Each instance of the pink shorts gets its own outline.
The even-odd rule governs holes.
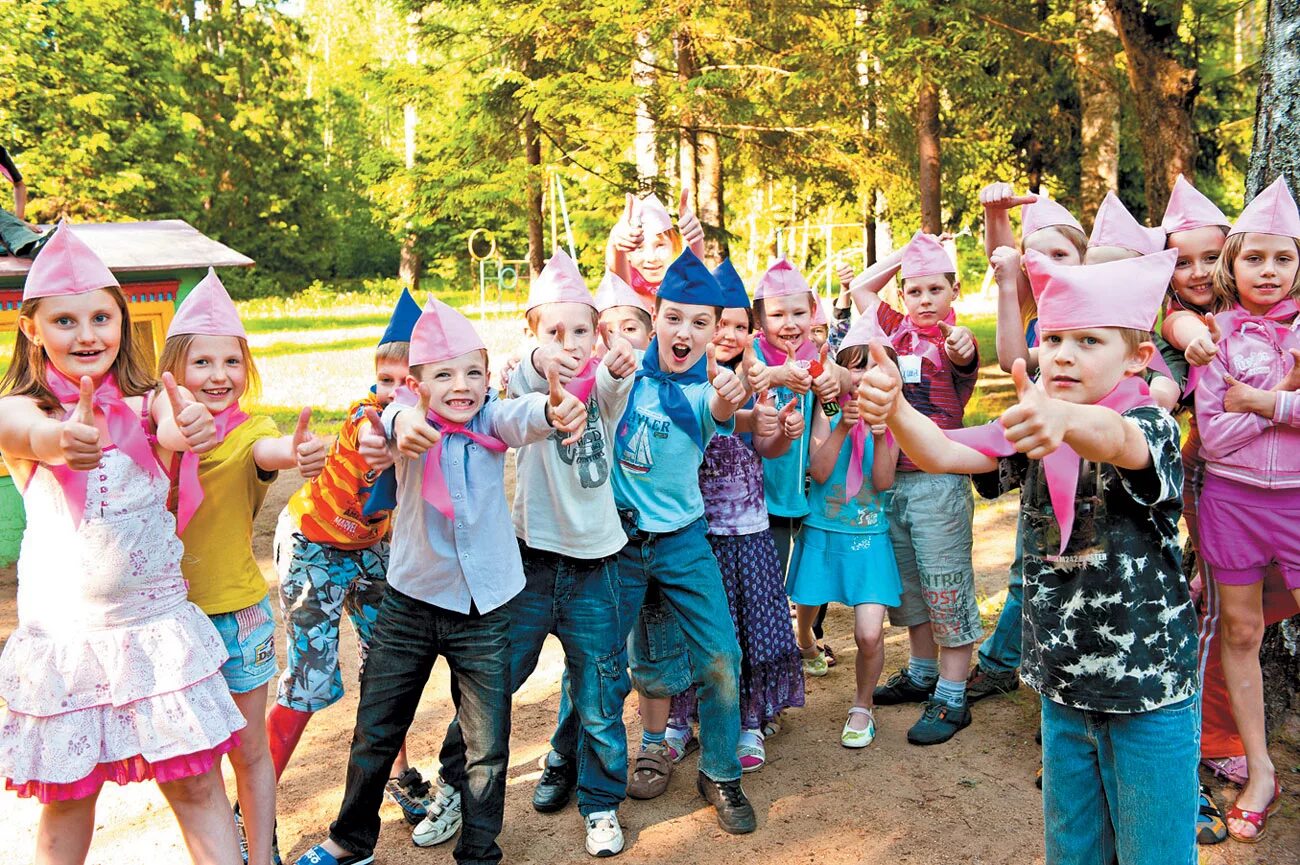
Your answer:
[[[1300,589],[1300,489],[1265,489],[1240,483],[1207,473],[1199,503],[1200,553],[1210,566],[1213,579],[1225,585],[1251,585],[1263,581],[1268,567],[1276,564],[1283,577],[1288,590]]]

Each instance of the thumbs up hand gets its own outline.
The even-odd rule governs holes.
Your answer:
[[[59,449],[65,465],[74,471],[90,471],[98,465],[102,457],[101,434],[96,422],[93,404],[94,385],[90,376],[83,376],[80,381],[79,400],[71,415],[62,423],[59,436]]]
[[[617,335],[613,340],[608,351],[602,361],[611,376],[618,379],[622,379],[634,374],[636,370],[636,362],[634,350],[626,338]]]
[[[945,352],[951,361],[958,367],[967,367],[974,361],[976,354],[976,344],[972,333],[969,328],[962,326],[954,327],[942,321],[937,324],[945,339]]]
[[[844,263],[837,268],[836,275],[842,290],[848,289],[852,282],[856,274],[851,265]]]
[[[427,420],[431,402],[431,392],[428,383],[421,382],[418,391],[419,399],[416,406],[399,411],[394,420],[394,438],[399,452],[410,459],[417,459],[441,440],[441,435]]]
[[[626,193],[625,207],[619,221],[615,223],[610,235],[610,242],[616,250],[624,254],[629,253],[640,248],[644,240],[644,233],[639,221],[635,220],[635,196],[631,193]]]
[[[778,413],[777,417],[784,435],[788,438],[794,440],[799,438],[803,435],[805,427],[805,420],[798,408],[800,400],[796,397],[791,399]]]
[[[586,405],[575,396],[565,390],[560,378],[557,365],[553,364],[547,367],[548,394],[547,418],[553,428],[569,434],[561,443],[567,446],[576,444],[581,438],[587,424],[588,414]]]
[[[817,367],[821,370],[812,378],[811,385],[821,403],[833,403],[837,398],[840,392],[840,382],[839,369],[832,358],[829,357],[828,345],[823,345],[820,350]]]
[[[1012,371],[1018,402],[1006,410],[1001,417],[1006,439],[1015,446],[1017,451],[1025,454],[1032,459],[1041,459],[1053,452],[1061,445],[1068,426],[1066,413],[1062,411],[1060,401],[1049,398],[1044,390],[1030,379],[1023,358],[1017,358],[1013,364]]]
[[[1221,331],[1214,315],[1207,313],[1201,317],[1206,327],[1206,333],[1198,335],[1190,342],[1185,350],[1185,357],[1189,364],[1196,366],[1205,366],[1212,362],[1218,353],[1218,343],[1222,338]]]
[[[162,381],[171,406],[175,423],[190,452],[197,454],[202,454],[212,450],[219,444],[216,437],[215,423],[209,410],[202,404],[189,398],[179,387],[170,372],[163,372]]]
[[[716,361],[714,346],[710,343],[706,348],[708,380],[720,398],[730,406],[733,412],[741,407],[746,401],[748,394],[744,385],[736,374],[727,368],[719,368]]]
[[[559,376],[561,384],[567,384],[580,370],[582,363],[574,356],[573,342],[564,323],[559,321],[551,338],[540,345],[533,353],[533,362],[535,370],[545,375],[550,367],[554,366]]]
[[[742,358],[742,367],[749,390],[754,393],[758,393],[768,390],[773,384],[770,368],[757,357],[752,339],[746,342],[746,346]]]
[[[310,428],[312,408],[308,406],[302,409],[292,440],[293,449],[298,467],[304,477],[309,479],[318,476],[324,468],[327,452],[324,441],[315,435]]]
[[[782,384],[794,393],[801,395],[806,393],[812,388],[813,378],[807,370],[800,366],[797,360],[795,350],[788,342],[786,346],[787,359],[781,370],[780,381],[774,380],[774,383]]]
[[[1031,194],[1017,195],[1012,184],[1001,182],[996,182],[987,185],[980,190],[979,197],[982,206],[987,209],[1000,209],[1004,210],[1019,206],[1036,202],[1038,196]]]
[[[684,245],[690,248],[698,257],[702,257],[704,236],[704,232],[701,224],[690,206],[690,187],[684,187],[680,193],[678,227]]]
[[[777,410],[774,403],[775,397],[770,391],[762,391],[757,395],[752,413],[753,415],[754,437],[771,438],[780,433],[780,424]]]
[[[358,451],[369,467],[376,471],[382,471],[394,464],[394,458],[388,443],[380,416],[374,408],[367,408],[364,413],[368,423],[360,429],[358,439]]]
[[[863,374],[859,382],[856,395],[861,419],[873,426],[886,423],[895,413],[902,389],[902,375],[881,344],[872,344],[869,348],[869,354],[875,364]]]

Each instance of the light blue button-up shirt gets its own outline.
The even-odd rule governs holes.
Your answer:
[[[525,586],[522,565],[505,493],[504,472],[506,453],[488,450],[465,435],[449,434],[442,439],[441,464],[454,510],[454,517],[449,519],[422,498],[423,474],[428,452],[415,461],[396,455],[397,503],[393,523],[388,582],[396,591],[444,609],[467,614],[473,605],[482,614],[506,604]],[[492,397],[467,426],[473,431],[494,436],[515,448],[544,439],[552,431],[545,414],[546,394],[530,394],[509,401]],[[383,423],[391,438],[394,415],[406,406],[392,404],[384,411]]]

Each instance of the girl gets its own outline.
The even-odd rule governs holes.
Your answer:
[[[168,400],[150,400],[156,382],[143,365],[118,281],[64,222],[34,261],[26,281],[12,362],[0,385],[0,451],[23,492],[27,522],[19,560],[18,625],[0,656],[0,772],[9,788],[43,803],[34,861],[41,863],[84,863],[95,827],[95,803],[102,784],[155,779],[174,811],[194,863],[237,865],[240,854],[216,763],[235,746],[244,721],[217,674],[227,654],[212,624],[188,600],[180,566],[182,548],[165,507],[168,487],[162,464],[175,452],[210,449],[214,432],[211,415],[167,377]]]
[[[221,671],[237,706],[248,723],[239,746],[229,752],[238,791],[237,817],[245,826],[248,862],[269,865],[273,859],[276,779],[265,730],[267,684],[277,673],[274,645],[275,628],[266,583],[252,550],[252,522],[279,470],[298,466],[308,479],[324,468],[325,448],[309,431],[310,409],[304,409],[294,436],[279,436],[273,420],[264,416],[251,418],[240,410],[239,399],[259,381],[236,309],[217,276],[211,270],[176,310],[159,362],[161,370],[178,379],[215,418],[216,446],[200,458],[191,454],[172,461],[170,472],[177,486],[176,507],[178,531],[186,552],[183,564],[190,600],[207,614],[225,642],[228,659]]]
[[[843,410],[833,420],[816,411],[812,424],[812,443],[810,509],[797,540],[786,589],[797,608],[799,650],[807,656],[814,648],[813,621],[819,606],[832,601],[854,607],[854,636],[858,649],[856,664],[856,697],[841,735],[841,743],[848,748],[863,748],[872,743],[876,732],[873,693],[884,665],[883,623],[886,607],[900,604],[901,581],[888,531],[886,491],[893,485],[899,447],[887,441],[883,429],[867,430],[860,419],[856,400],[847,395],[839,399]],[[868,364],[867,346],[874,341],[889,347],[889,341],[872,316],[863,316],[848,333],[836,361],[848,369],[855,388]]]
[[[607,270],[620,275],[624,273],[623,255],[630,266],[630,285],[637,292],[646,308],[652,311],[654,298],[668,268],[685,247],[689,247],[702,261],[704,257],[704,236],[702,226],[690,206],[690,188],[683,188],[679,204],[679,220],[675,227],[667,210],[654,194],[640,200],[630,193],[626,196],[624,213],[612,229],[607,249]]]
[[[1196,410],[1207,470],[1200,502],[1201,554],[1218,592],[1223,629],[1221,656],[1231,704],[1245,748],[1249,778],[1228,816],[1228,834],[1238,841],[1253,842],[1261,837],[1280,796],[1280,784],[1267,750],[1258,655],[1264,624],[1261,596],[1265,572],[1271,565],[1280,568],[1289,591],[1300,602],[1300,537],[1294,527],[1300,515],[1300,335],[1296,329],[1297,299],[1300,295],[1300,212],[1281,177],[1247,206],[1228,235],[1215,272],[1216,325],[1225,338],[1197,388]]]
[[[744,773],[758,771],[765,763],[765,737],[779,729],[779,714],[787,707],[804,705],[804,684],[800,658],[791,628],[781,568],[768,524],[760,457],[779,457],[803,431],[803,417],[793,412],[793,404],[779,414],[767,404],[737,416],[737,435],[715,435],[707,446],[699,475],[708,526],[708,539],[718,562],[742,652],[739,698],[742,730],[737,753]],[[727,259],[714,272],[729,301],[712,342],[717,362],[736,370],[752,337],[753,323],[749,300],[739,276]],[[683,753],[691,737],[690,724],[697,711],[694,687],[672,698],[667,740]],[[755,411],[778,417],[779,435],[758,428]],[[747,428],[753,435],[740,435]]]

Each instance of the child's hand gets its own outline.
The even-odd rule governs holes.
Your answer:
[[[367,408],[364,413],[368,423],[360,432],[358,439],[358,451],[369,467],[373,470],[382,472],[394,464],[394,458],[388,444],[381,418],[374,408]]]
[[[562,322],[557,324],[553,341],[543,343],[534,351],[532,363],[539,373],[547,376],[550,366],[556,366],[562,384],[568,384],[580,370],[582,365],[566,348],[567,330]]]
[[[805,428],[805,420],[798,408],[800,400],[793,397],[778,413],[777,417],[784,435],[791,440],[797,440],[803,435]]]
[[[1032,194],[1017,195],[1012,184],[1000,182],[995,182],[985,186],[979,193],[980,203],[985,209],[1008,209],[1037,201],[1037,196]]]
[[[1026,454],[1030,459],[1042,459],[1060,447],[1068,427],[1067,418],[1059,401],[1049,398],[1043,389],[1029,379],[1024,358],[1018,358],[1013,362],[1012,375],[1019,401],[1003,413],[1001,419],[1006,439],[1013,444],[1018,452]]]
[[[691,208],[689,203],[690,193],[690,187],[684,187],[681,193],[679,207],[678,229],[685,247],[692,247],[704,241],[704,232],[701,224]]]
[[[734,409],[738,409],[745,403],[748,393],[739,378],[735,373],[728,369],[720,369],[716,362],[714,346],[710,343],[706,348],[708,381],[712,384],[718,395]]]
[[[853,281],[855,274],[854,270],[851,265],[845,263],[840,265],[837,271],[837,277],[842,290],[847,290]]]
[[[774,403],[775,397],[771,392],[766,390],[758,393],[752,413],[754,432],[755,437],[770,438],[776,436],[781,429],[777,411]]]
[[[635,374],[636,370],[636,363],[634,351],[630,344],[624,337],[618,336],[613,341],[602,361],[610,375],[619,380]]]
[[[441,435],[426,419],[430,409],[431,393],[427,383],[421,383],[419,387],[419,401],[414,408],[401,409],[394,418],[394,439],[399,452],[410,459],[417,459],[441,440]]]
[[[189,399],[180,392],[173,375],[169,372],[163,372],[162,381],[170,402],[176,426],[191,452],[200,455],[214,449],[219,443],[216,438],[215,424],[212,415],[204,405]]]
[[[1272,389],[1275,391],[1300,391],[1300,349],[1292,348],[1288,350],[1292,357],[1293,365],[1281,382]]]
[[[875,365],[864,373],[859,383],[856,394],[861,419],[872,426],[886,423],[896,412],[902,389],[902,376],[893,362],[880,344],[872,344],[868,350]]]
[[[841,424],[847,424],[846,429],[856,423],[862,417],[861,408],[856,399],[847,401],[842,407],[842,417]]]
[[[59,449],[65,465],[74,471],[89,471],[98,466],[102,457],[101,434],[95,420],[93,404],[94,384],[90,376],[83,376],[80,381],[79,400],[76,409],[61,425],[59,440]]]
[[[1224,375],[1224,381],[1229,386],[1224,395],[1224,411],[1235,413],[1254,413],[1271,420],[1276,407],[1275,390],[1281,389],[1281,383],[1273,390],[1264,390],[1241,382],[1230,375]]]
[[[521,359],[517,353],[513,353],[505,361],[501,369],[500,374],[503,389],[509,388],[510,381],[511,377],[521,362]]]
[[[822,373],[816,377],[812,379],[812,387],[821,402],[832,402],[838,397],[840,390],[839,371],[833,359],[829,357],[828,345],[823,345],[820,350],[819,361],[822,366]]]
[[[324,468],[327,452],[324,441],[315,436],[310,427],[312,407],[303,407],[292,441],[298,467],[304,477],[310,479],[319,475]]]
[[[888,431],[888,426],[882,423],[880,424],[874,424],[870,426],[870,430],[873,437],[883,437]]]
[[[1016,290],[1021,264],[1021,254],[1012,247],[1004,246],[998,246],[989,257],[989,263],[993,270],[995,281],[1000,289]]]
[[[611,230],[610,242],[616,250],[625,254],[639,249],[644,241],[644,232],[640,224],[633,224],[633,214],[635,198],[632,193],[627,193],[625,201],[625,209],[620,219]]]
[[[752,339],[747,344],[743,355],[742,366],[749,389],[753,393],[759,393],[769,390],[773,385],[772,373],[769,367],[756,356]]]
[[[976,357],[976,344],[972,333],[969,328],[962,326],[954,327],[941,320],[938,325],[945,338],[945,351],[950,360],[958,367],[965,367],[970,365]]]
[[[787,360],[782,369],[780,383],[798,395],[802,395],[806,393],[812,388],[813,382],[811,374],[805,369],[798,365],[794,349],[787,345]]]
[[[581,438],[587,424],[588,413],[586,405],[575,396],[564,390],[555,364],[547,367],[548,393],[547,418],[553,428],[569,434],[562,442],[565,446],[576,444]]]
[[[1196,366],[1205,366],[1211,363],[1218,354],[1218,343],[1223,337],[1214,315],[1208,313],[1201,316],[1208,332],[1194,338],[1188,345],[1184,353],[1189,364]]]

